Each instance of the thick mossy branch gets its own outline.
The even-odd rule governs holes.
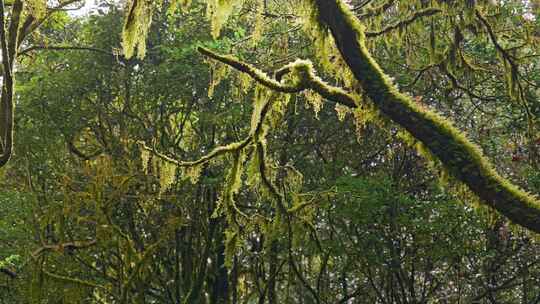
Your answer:
[[[464,183],[485,203],[507,217],[515,223],[540,234],[540,203],[536,197],[525,192],[497,173],[489,162],[482,154],[480,149],[446,119],[431,111],[418,107],[410,96],[400,93],[370,54],[365,45],[366,38],[364,32],[364,27],[345,5],[339,0],[310,0],[318,14],[318,20],[312,20],[330,30],[341,54],[362,87],[363,91],[373,102],[380,111],[393,121],[401,126],[422,143],[444,164],[451,174]]]
[[[411,24],[422,17],[426,17],[434,15],[438,13],[442,12],[442,10],[435,8],[429,8],[427,9],[419,10],[412,15],[408,18],[395,23],[386,27],[379,31],[369,32],[365,32],[365,37],[374,37],[382,35],[390,32],[397,29],[403,28]]]
[[[199,46],[198,51],[208,57],[230,66],[241,72],[245,73],[264,86],[275,91],[286,93],[298,93],[306,89],[310,89],[316,92],[326,99],[351,108],[356,108],[359,103],[359,99],[340,88],[329,85],[317,76],[311,62],[306,60],[298,60],[287,65],[275,71],[276,79],[272,78],[262,71],[251,65],[243,62],[231,56],[220,55]],[[281,80],[288,73],[294,80],[292,84],[284,84]]]
[[[303,89],[297,85],[292,86],[284,85],[277,81],[271,78],[265,73],[258,69],[248,64],[242,62],[231,56],[220,55],[213,52],[203,47],[199,47],[198,50],[199,52],[208,57],[214,59],[230,66],[249,75],[258,82],[267,87],[276,91],[287,93],[295,93],[299,92]]]

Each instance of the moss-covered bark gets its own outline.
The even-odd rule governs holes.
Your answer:
[[[536,232],[540,234],[540,203],[538,199],[521,190],[495,172],[488,160],[483,156],[481,150],[475,145],[460,131],[449,122],[435,113],[418,108],[410,97],[399,92],[372,57],[364,45],[365,37],[363,25],[351,13],[340,0],[311,0],[317,12],[318,22],[330,30],[336,42],[339,51],[366,93],[383,114],[404,128],[425,145],[449,170],[456,178],[463,182],[487,204],[517,224]]]

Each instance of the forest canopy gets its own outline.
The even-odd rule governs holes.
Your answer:
[[[0,121],[2,191],[0,197],[0,303],[518,303],[537,303],[540,299],[540,121],[540,3],[535,0],[478,0],[456,1],[430,0],[130,0],[125,2],[98,0],[92,13],[76,14],[88,1],[0,0],[0,39],[2,59],[2,87]]]

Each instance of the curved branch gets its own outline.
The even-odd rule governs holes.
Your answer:
[[[412,15],[408,18],[388,26],[383,29],[379,31],[365,32],[365,37],[374,37],[385,34],[394,30],[405,27],[411,24],[420,18],[434,15],[443,11],[436,8],[429,8],[427,9],[419,10]]]
[[[214,158],[229,152],[233,152],[243,148],[247,146],[251,142],[252,138],[251,136],[247,136],[247,137],[240,141],[229,144],[224,146],[220,146],[216,148],[209,153],[196,160],[192,161],[179,161],[172,158],[164,154],[157,151],[156,149],[148,147],[143,141],[139,142],[139,145],[144,149],[152,153],[158,157],[165,161],[173,164],[179,167],[191,167],[203,164],[208,162]]]
[[[409,96],[402,94],[385,74],[366,48],[365,41],[364,26],[352,14],[340,0],[310,0],[318,13],[318,21],[331,32],[342,56],[361,85],[365,93],[382,113],[407,130],[410,134],[421,142],[448,168],[452,175],[465,184],[487,205],[493,208],[517,224],[540,234],[540,201],[532,195],[525,192],[497,173],[493,168],[491,164],[483,155],[479,147],[474,144],[460,131],[446,119],[431,111],[419,108]]]
[[[104,150],[99,149],[95,151],[90,154],[86,154],[80,150],[76,147],[73,141],[73,139],[67,141],[67,144],[68,150],[76,156],[83,160],[89,160],[94,158],[102,154]]]

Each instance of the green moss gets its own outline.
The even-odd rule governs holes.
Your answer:
[[[156,2],[145,0],[131,0],[127,16],[125,20],[122,35],[122,46],[124,51],[124,55],[126,58],[130,58],[134,55],[136,51],[139,58],[144,58],[146,51],[146,40],[151,23],[153,10],[154,6],[160,4],[160,1]]]
[[[228,19],[235,9],[237,9],[243,5],[244,0],[207,0],[207,15],[210,20],[211,26],[211,32],[213,37],[215,38],[219,37],[220,32],[222,28],[226,23]]]

